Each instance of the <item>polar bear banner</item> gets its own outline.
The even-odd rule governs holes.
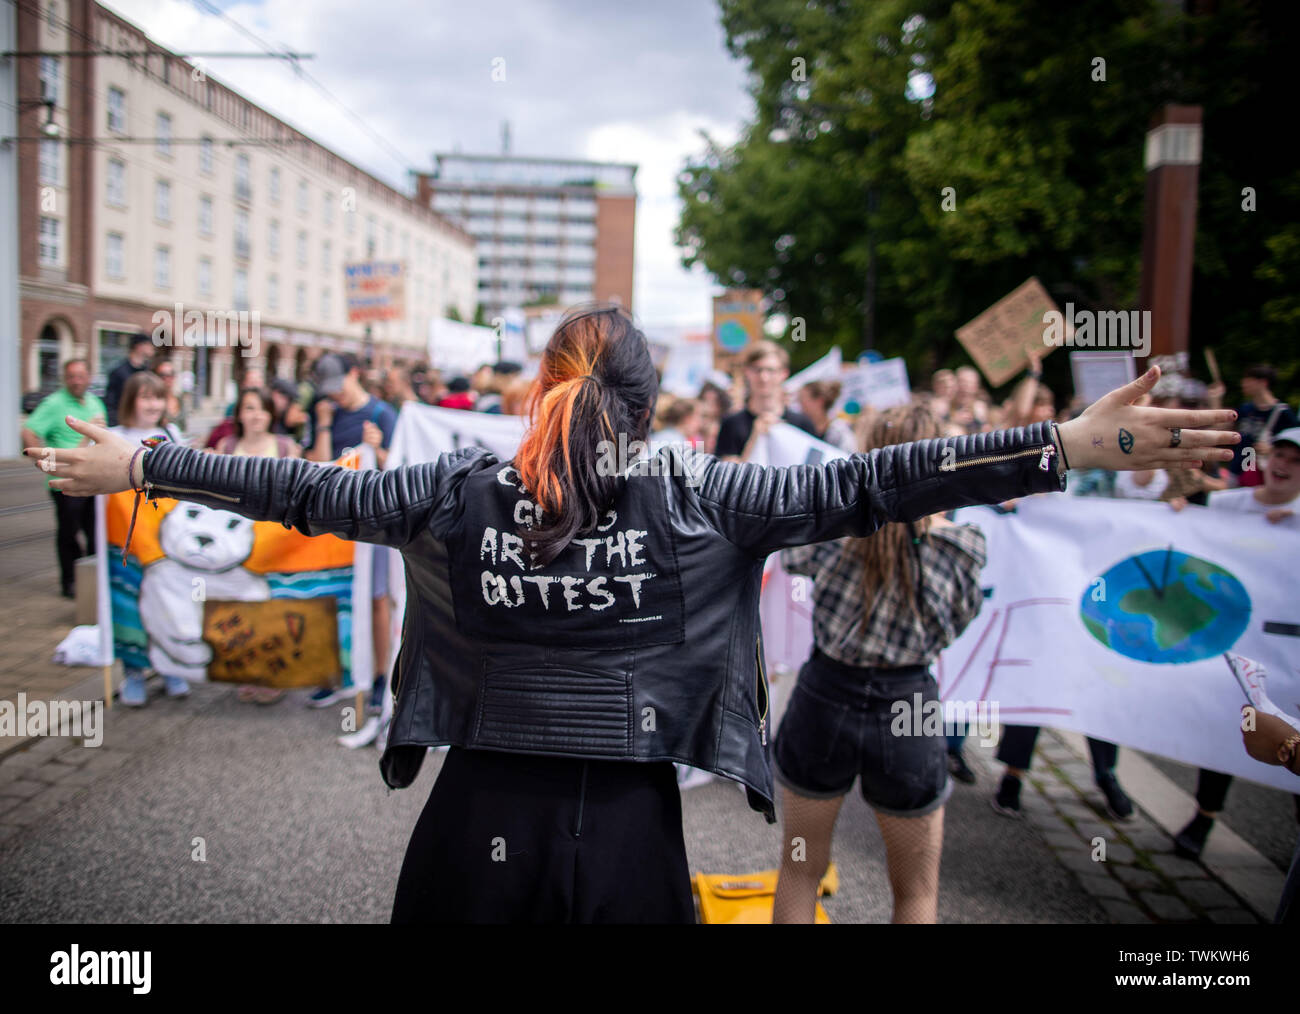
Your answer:
[[[122,554],[135,496],[127,492],[103,497],[105,552],[99,553],[99,566],[107,568],[108,610],[101,610],[105,627],[111,626],[113,655],[128,665],[194,681],[208,680],[214,659],[214,641],[205,634],[205,610],[218,603],[270,603],[309,599],[332,600],[339,672],[331,672],[326,678],[363,691],[371,685],[370,665],[359,665],[354,679],[352,659],[370,659],[369,607],[354,616],[353,601],[369,601],[369,547],[326,535],[310,537],[272,522],[253,522],[233,513],[190,502],[160,499],[156,507],[141,505],[128,555]],[[294,685],[279,673],[248,672],[249,683]],[[360,456],[353,454],[339,463],[358,468]]]
[[[245,568],[254,546],[254,523],[231,512],[215,510],[199,504],[182,502],[164,516],[159,528],[162,557],[145,567],[139,588],[139,613],[148,641],[148,655],[151,666],[160,674],[202,681],[214,653],[211,645],[202,639],[205,602],[209,601],[259,601],[271,598],[268,579]]]

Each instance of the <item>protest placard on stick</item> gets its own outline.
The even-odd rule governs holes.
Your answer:
[[[996,388],[1016,376],[1028,363],[1028,351],[1035,350],[1045,358],[1055,347],[1044,342],[1044,314],[1059,309],[1036,277],[1031,278],[954,333],[990,384]]]

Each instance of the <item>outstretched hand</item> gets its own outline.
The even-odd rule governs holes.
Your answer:
[[[1133,404],[1152,389],[1160,376],[1159,367],[1154,367],[1132,382],[1105,395],[1076,418],[1058,427],[1070,469],[1100,468],[1118,471],[1197,468],[1207,461],[1228,461],[1234,456],[1230,446],[1240,442],[1240,435],[1230,428],[1238,416],[1234,410],[1203,410],[1163,409]]]
[[[51,476],[50,488],[72,496],[86,496],[119,492],[133,488],[132,482],[142,481],[142,466],[140,460],[135,461],[135,479],[129,478],[127,470],[137,446],[98,425],[68,416],[65,421],[72,429],[94,441],[93,445],[67,449],[34,447],[23,451],[37,466]]]

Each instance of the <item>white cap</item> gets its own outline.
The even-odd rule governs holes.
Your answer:
[[[1272,436],[1271,443],[1274,446],[1281,442],[1290,443],[1300,449],[1300,427],[1292,427],[1277,433]]]

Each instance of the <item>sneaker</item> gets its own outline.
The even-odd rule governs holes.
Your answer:
[[[125,706],[138,708],[147,705],[147,697],[146,680],[144,676],[127,676],[119,689],[119,700]]]
[[[1214,824],[1214,819],[1198,812],[1191,821],[1174,839],[1175,853],[1182,858],[1194,861],[1198,860],[1205,845],[1209,834]]]
[[[170,698],[184,698],[189,696],[191,692],[190,683],[181,677],[165,676],[164,679],[166,695]]]
[[[966,763],[961,751],[950,751],[948,755],[948,769],[951,776],[964,784],[975,784],[977,780],[976,774]]]
[[[383,674],[375,676],[374,681],[367,705],[367,713],[371,715],[382,715],[384,701],[383,699],[387,684],[386,678]]]
[[[319,709],[325,708],[354,696],[354,692],[350,689],[342,689],[320,688],[311,694],[307,699],[307,707]]]
[[[1020,779],[1010,774],[1004,774],[998,792],[991,801],[992,808],[999,814],[1014,819],[1020,819],[1021,815],[1020,799],[1021,785]]]
[[[1118,821],[1124,821],[1129,819],[1133,816],[1134,808],[1130,799],[1120,786],[1117,779],[1113,773],[1108,773],[1105,777],[1097,778],[1097,785],[1105,797],[1108,811],[1113,818]]]
[[[379,717],[371,717],[355,732],[337,737],[338,743],[350,749],[357,749],[369,745],[375,741],[381,730],[381,723]]]

